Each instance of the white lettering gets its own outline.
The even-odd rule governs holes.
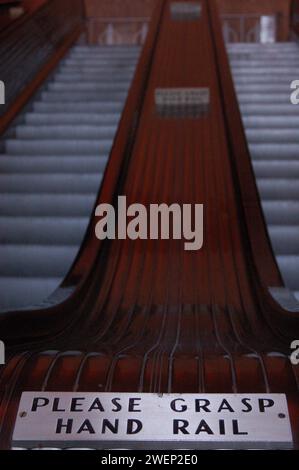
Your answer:
[[[149,238],[153,240],[159,239],[164,240],[174,239],[179,240],[183,238],[188,241],[183,245],[186,251],[195,251],[200,250],[203,246],[203,204],[195,204],[193,213],[191,204],[183,204],[182,208],[179,204],[173,204],[169,206],[166,204],[150,204],[148,213],[147,209],[144,205],[135,203],[127,207],[126,196],[119,196],[118,201],[117,216],[113,206],[109,204],[101,204],[97,206],[95,213],[96,217],[102,218],[97,222],[95,229],[96,237],[101,240],[108,239],[126,239],[126,237],[132,240],[145,240]]]
[[[299,103],[299,80],[294,80],[291,84],[291,89],[294,90],[291,94],[290,100],[293,105],[298,105]]]
[[[291,355],[290,358],[291,363],[294,365],[298,365],[299,363],[299,340],[294,340],[291,344],[291,349],[294,350]]]
[[[0,81],[0,105],[6,104],[5,103],[5,85],[3,81]]]

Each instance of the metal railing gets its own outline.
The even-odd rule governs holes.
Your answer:
[[[277,33],[278,15],[267,15],[245,14],[222,14],[223,31],[225,42],[274,42],[277,38]]]
[[[109,45],[127,44],[136,45],[144,44],[148,30],[150,18],[146,17],[107,17],[103,18],[99,17],[90,17],[86,20],[87,22],[88,42],[96,44]]]

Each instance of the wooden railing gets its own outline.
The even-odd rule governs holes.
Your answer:
[[[58,52],[68,48],[70,39],[78,36],[78,32],[83,25],[83,7],[82,0],[49,0],[37,10],[24,15],[0,32],[0,79],[5,83],[5,105],[0,105],[0,136],[13,118],[30,97],[35,90],[37,86],[29,87],[33,82],[40,83],[45,80],[47,74],[50,70],[51,66],[45,69],[40,80],[36,80],[43,68],[50,63],[57,63],[53,59]],[[57,57],[59,60],[60,53]]]

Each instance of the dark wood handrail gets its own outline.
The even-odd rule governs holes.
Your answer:
[[[299,36],[299,1],[297,0],[292,0],[291,9],[290,27],[291,31],[297,40],[298,40]]]
[[[0,79],[4,81],[6,89],[6,104],[0,107],[0,136],[4,133],[13,120],[27,103],[38,88],[44,81],[71,45],[78,37],[83,28],[83,5],[82,0],[68,0],[63,4],[58,0],[48,0],[38,8],[29,12],[18,19],[0,33],[1,52],[0,61]],[[30,39],[30,35],[32,35],[31,42],[27,46],[25,41]],[[63,12],[68,12],[67,18],[63,17]],[[36,61],[31,61],[34,54]],[[35,53],[42,50],[40,54]],[[43,21],[47,17],[47,22]]]
[[[54,0],[44,0],[40,5],[35,8],[28,11],[29,10],[27,10],[20,16],[13,21],[12,21],[3,28],[0,31],[0,42],[4,41],[6,36],[10,35],[13,31],[19,28],[23,23],[27,21],[32,17],[40,10],[45,7],[47,3],[49,3]]]

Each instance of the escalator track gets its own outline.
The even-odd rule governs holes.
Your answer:
[[[57,288],[67,272],[80,247],[103,175],[120,116],[140,49],[131,46],[113,47],[74,45],[49,80],[37,93],[33,101],[10,132],[11,136],[3,141],[5,152],[0,155],[0,256],[1,260],[0,277],[0,311],[6,311],[41,304]]]
[[[236,90],[238,94],[254,169],[271,240],[278,264],[282,273],[285,283],[292,292],[295,298],[299,299],[299,245],[298,212],[299,208],[297,191],[298,185],[298,140],[296,128],[298,123],[298,108],[291,103],[289,96],[290,85],[298,73],[298,66],[299,48],[295,42],[268,45],[240,44],[229,46],[230,57]],[[271,77],[275,72],[275,77]]]
[[[0,381],[1,399],[1,448],[9,448],[19,399],[22,391],[55,391],[215,393],[287,393],[295,448],[299,448],[299,429],[298,368],[289,361],[290,343],[299,335],[299,319],[281,308],[270,295],[267,287],[283,285],[271,248],[263,218],[240,117],[236,114],[232,122],[232,110],[238,110],[214,1],[204,1],[201,20],[192,22],[172,22],[169,12],[169,1],[160,1],[153,17],[149,34],[136,72],[97,201],[108,202],[115,201],[118,195],[126,195],[128,205],[137,202],[146,206],[153,203],[204,204],[205,218],[204,248],[197,252],[184,251],[183,240],[116,240],[100,242],[95,239],[93,218],[77,260],[63,284],[62,290],[77,282],[77,288],[73,295],[63,303],[47,310],[26,312],[22,333],[14,331],[14,322],[20,318],[16,311],[1,317],[2,332],[11,346],[7,364],[2,370]],[[206,116],[198,118],[161,118],[155,113],[154,90],[162,87],[209,87],[211,92],[210,110]],[[231,97],[230,108],[225,102]]]

